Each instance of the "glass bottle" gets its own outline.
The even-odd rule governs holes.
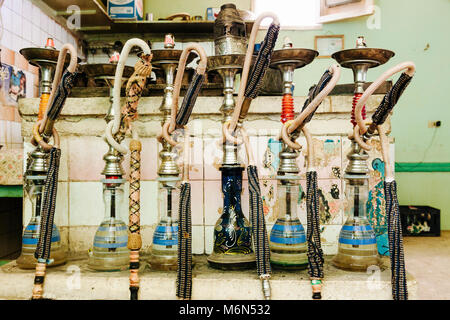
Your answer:
[[[241,208],[242,178],[242,174],[243,168],[239,166],[224,166],[220,168],[222,173],[223,210],[221,216],[215,225],[214,232],[214,243],[213,252],[207,259],[212,267],[222,269],[243,269],[255,267],[255,257],[252,246],[250,223],[245,217]]]
[[[366,205],[369,191],[368,182],[368,176],[346,175],[346,179],[345,193],[347,201],[345,212],[348,218],[343,226],[339,235],[337,255],[333,258],[332,262],[336,267],[347,270],[356,271],[366,271],[369,266],[374,265],[378,265],[380,262],[378,255],[377,245],[375,233],[367,218],[366,209]]]
[[[299,219],[297,214],[298,192],[299,190],[297,181],[293,179],[286,180],[279,180],[277,190],[279,215],[271,231],[269,243],[270,249],[270,261],[273,267],[284,269],[303,269],[307,267],[308,260],[307,255],[306,237],[304,228]]]
[[[150,264],[152,269],[157,270],[177,270],[178,239],[178,214],[179,194],[178,177],[174,178],[160,178],[158,197],[159,211],[160,220],[153,235],[153,242],[151,248]]]
[[[100,271],[115,271],[126,270],[129,265],[129,251],[127,247],[128,235],[127,226],[122,219],[122,204],[124,196],[123,185],[123,179],[115,179],[111,177],[103,180],[103,198],[105,209],[105,215],[103,220],[97,230],[94,239],[93,248],[89,256],[88,266],[92,269]]]
[[[37,260],[34,256],[39,238],[41,215],[41,209],[43,201],[45,181],[46,176],[33,176],[28,178],[31,182],[30,198],[32,206],[32,216],[30,221],[24,231],[22,239],[22,249],[21,254],[16,261],[19,268],[24,269],[34,269],[37,262]],[[50,258],[54,261],[47,266],[49,267],[57,266],[66,263],[66,254],[62,247],[60,234],[58,229],[54,223],[53,225],[52,232]]]

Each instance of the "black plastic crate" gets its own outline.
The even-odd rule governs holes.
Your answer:
[[[402,227],[402,232],[404,236],[440,236],[441,231],[440,226],[440,210],[429,206],[414,206],[411,205],[407,206],[400,206],[400,212]]]

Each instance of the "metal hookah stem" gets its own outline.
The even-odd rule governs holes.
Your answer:
[[[357,186],[355,186],[354,203],[354,217],[359,217],[359,187]]]
[[[291,201],[291,196],[290,192],[291,187],[289,186],[287,186],[286,189],[286,221],[291,220],[291,205],[290,207]]]
[[[36,196],[36,200],[35,213],[36,217],[39,217],[40,215],[41,205],[42,197],[42,193],[38,193]]]
[[[167,202],[168,200],[167,209],[167,214],[170,219],[172,216],[172,189],[170,188],[168,189]]]
[[[116,191],[114,186],[113,189],[111,191],[111,218],[115,218],[116,216]]]

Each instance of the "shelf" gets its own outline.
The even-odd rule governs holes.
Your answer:
[[[77,3],[81,10],[81,28],[76,33],[82,37],[101,34],[154,34],[163,35],[166,33],[173,33],[177,38],[181,35],[206,35],[212,39],[213,33],[214,21],[183,21],[179,20],[173,21],[141,21],[119,20],[113,20],[107,16],[104,7],[100,8],[93,0],[79,0]],[[33,0],[34,3],[55,19],[64,25],[63,21],[65,21],[68,15],[64,13],[67,7],[73,4],[73,0]],[[249,36],[253,25],[253,21],[246,21],[247,31]]]

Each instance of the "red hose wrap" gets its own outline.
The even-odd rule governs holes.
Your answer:
[[[351,122],[353,125],[353,127],[355,127],[357,123],[356,124],[355,115],[355,108],[358,102],[362,95],[362,93],[355,93],[353,97],[352,106],[351,118]],[[366,118],[366,110],[365,105],[364,105],[361,112],[362,116],[362,119],[365,120]]]
[[[284,123],[288,121],[289,120],[293,120],[294,118],[294,101],[292,95],[293,94],[284,94],[282,100],[282,101],[281,122]]]

